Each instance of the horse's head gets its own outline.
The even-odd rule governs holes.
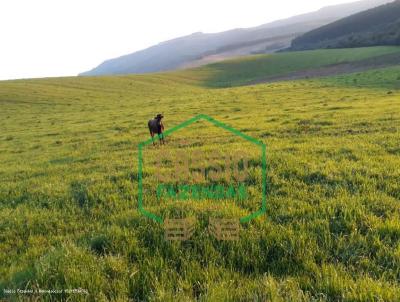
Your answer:
[[[157,114],[157,117],[156,115],[155,119],[160,120],[165,117],[161,114]]]

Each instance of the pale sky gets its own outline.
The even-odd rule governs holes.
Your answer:
[[[217,32],[240,27],[251,27],[299,14],[314,11],[324,6],[355,1],[349,0],[277,0],[200,0],[83,0],[0,0],[0,80],[33,77],[72,76],[92,68],[107,59],[134,52],[166,40],[195,32]]]

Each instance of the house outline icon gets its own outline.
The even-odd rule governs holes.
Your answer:
[[[200,114],[164,132],[164,136],[166,137],[179,130],[189,126],[194,123],[201,120],[205,120],[211,123],[217,127],[221,128],[256,145],[261,149],[262,155],[262,197],[261,208],[257,211],[253,212],[246,216],[240,218],[240,222],[243,223],[249,222],[257,217],[266,213],[266,145],[262,142],[245,134],[240,131],[229,126],[207,115]],[[138,144],[138,207],[139,213],[159,223],[163,224],[163,218],[155,214],[144,209],[143,204],[143,147],[153,143],[153,139],[149,139]],[[161,139],[156,135],[155,141]]]

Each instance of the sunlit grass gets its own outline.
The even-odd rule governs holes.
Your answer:
[[[86,288],[90,296],[69,295],[71,300],[158,301],[199,300],[222,301],[270,300],[277,301],[400,301],[400,151],[399,147],[400,103],[398,85],[387,86],[381,78],[395,79],[398,68],[329,79],[290,82],[221,89],[204,88],[193,71],[154,75],[87,78],[70,78],[0,82],[0,157],[0,288]],[[258,205],[258,197],[248,203],[225,206],[209,200],[172,204],[158,204],[154,199],[147,207],[165,216],[197,216],[196,231],[191,241],[180,243],[166,242],[160,225],[139,214],[137,210],[137,143],[149,139],[147,121],[159,112],[165,113],[165,127],[170,128],[198,114],[207,114],[267,144],[267,214],[244,226],[238,242],[217,242],[206,231],[208,217],[214,214],[231,217],[246,215]],[[231,141],[205,122],[191,138],[198,141],[190,146],[205,151],[242,146],[236,141]],[[258,153],[242,144],[243,152],[248,152],[255,167],[248,180],[256,197],[260,177]],[[176,147],[172,135],[163,149]],[[144,176],[149,178],[155,170],[150,167]],[[351,85],[355,76],[363,85]],[[148,147],[155,153],[163,147]],[[208,76],[202,68],[199,78]],[[1,290],[0,297],[10,299]],[[41,296],[49,301],[55,297]]]

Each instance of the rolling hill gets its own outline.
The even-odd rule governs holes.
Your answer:
[[[258,53],[269,53],[289,47],[292,39],[301,34],[349,15],[389,2],[391,0],[365,0],[352,3],[326,7],[314,12],[285,19],[252,28],[242,29],[235,29],[225,32],[208,34],[204,33],[198,33],[164,42],[147,49],[106,61],[93,69],[80,75],[102,75],[123,74],[156,72],[197,66],[234,57]]]
[[[400,66],[330,77],[242,86],[255,80],[342,62],[352,62],[395,54],[395,47],[375,47],[362,49],[303,51],[297,60],[293,53],[283,59],[282,54],[250,57],[187,70],[152,74],[0,81],[0,153],[0,301],[272,301],[327,302],[400,301],[400,110]],[[232,147],[251,157],[251,169],[244,182],[249,186],[249,197],[240,203],[207,200],[178,202],[157,200],[155,170],[152,164],[158,154],[183,150],[187,147],[205,154],[213,149],[228,151]],[[176,143],[174,134],[167,136],[165,146],[148,146],[143,176],[146,194],[145,207],[164,217],[197,217],[192,239],[184,242],[165,241],[163,227],[138,212],[138,149],[141,142],[149,139],[147,120],[159,112],[164,112],[167,130],[199,114],[206,114],[267,145],[267,206],[265,215],[241,226],[239,241],[217,241],[206,231],[209,217],[235,218],[259,207],[261,178],[259,157],[249,148],[206,122],[182,134],[198,142],[185,147]],[[61,290],[61,293],[37,293],[38,289]],[[9,294],[16,289],[34,292]]]
[[[208,76],[204,78],[202,83],[208,87],[232,87],[237,86],[250,85],[258,83],[300,79],[344,74],[392,66],[400,64],[400,47],[388,46],[382,46],[380,47],[371,47],[351,49],[333,49],[275,53],[276,54],[257,55],[229,60],[207,65],[198,68],[175,73],[185,75],[192,74],[197,75],[205,73]]]
[[[400,0],[380,6],[345,18],[311,31],[293,40],[291,50],[298,50],[324,48],[334,48],[357,47],[361,47],[379,45],[400,45]]]

